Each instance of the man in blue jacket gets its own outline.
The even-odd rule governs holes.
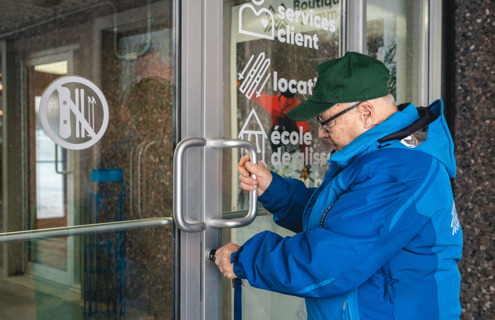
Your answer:
[[[462,252],[462,233],[456,211],[450,181],[456,170],[452,140],[443,115],[443,103],[439,100],[425,108],[417,108],[411,104],[397,106],[388,91],[389,71],[379,60],[354,52],[348,52],[344,57],[328,61],[318,66],[318,82],[311,97],[287,114],[298,122],[316,117],[320,125],[319,136],[329,141],[336,151],[329,160],[329,168],[321,187],[308,189],[300,180],[282,178],[261,164],[251,163],[246,155],[239,163],[241,186],[246,191],[257,190],[261,202],[273,215],[276,223],[295,232],[294,236],[285,238],[268,231],[257,234],[241,246],[230,243],[217,250],[215,263],[226,277],[247,279],[253,287],[306,298],[308,319],[459,319],[461,308],[459,299],[460,275],[457,266]]]

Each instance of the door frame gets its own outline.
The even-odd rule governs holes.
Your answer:
[[[190,198],[182,204],[187,220],[206,222],[206,231],[192,233],[177,231],[178,263],[176,278],[176,319],[220,319],[222,307],[222,278],[215,264],[207,259],[208,250],[221,246],[221,229],[212,228],[208,220],[221,217],[221,187],[215,188],[210,186],[222,186],[222,150],[206,146],[202,148],[191,148],[184,156],[184,181],[188,181],[184,196]],[[178,141],[190,138],[202,138],[208,140],[222,138],[223,118],[223,99],[222,95],[223,79],[223,32],[223,1],[202,0],[197,2],[187,1],[180,2],[179,27],[180,37],[177,37],[179,48],[179,82],[180,86],[177,105],[180,106]]]

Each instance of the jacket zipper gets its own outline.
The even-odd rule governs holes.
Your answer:
[[[325,218],[330,209],[332,208],[336,201],[334,202],[327,208],[322,217],[320,221],[320,226],[318,227],[322,228],[324,223]]]

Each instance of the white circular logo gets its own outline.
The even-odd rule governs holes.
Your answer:
[[[41,97],[40,110],[40,115],[41,123],[47,135],[57,144],[64,148],[74,150],[82,150],[90,147],[100,140],[107,129],[109,118],[108,104],[101,90],[92,82],[84,78],[77,76],[65,76],[56,80],[48,86]]]

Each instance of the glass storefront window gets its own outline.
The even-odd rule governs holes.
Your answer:
[[[405,1],[370,0],[366,1],[366,46],[367,50],[365,53],[384,62],[391,72],[392,77],[389,86],[398,103],[412,102],[416,105],[425,105],[428,101],[428,36],[427,11],[428,1],[423,0]]]

